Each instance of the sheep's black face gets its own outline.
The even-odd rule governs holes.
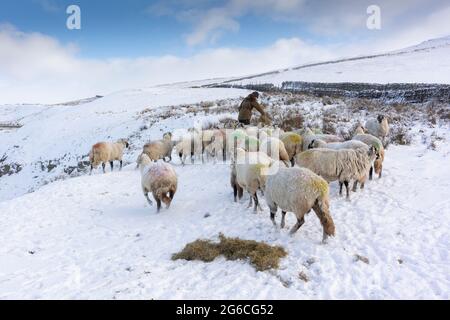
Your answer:
[[[125,142],[125,147],[128,148],[129,148],[129,144],[126,140]]]
[[[380,124],[384,119],[384,116],[382,115],[378,115],[377,119]]]

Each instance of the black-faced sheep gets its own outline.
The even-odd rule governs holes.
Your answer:
[[[151,192],[157,204],[157,212],[159,212],[161,208],[161,202],[165,203],[167,208],[169,208],[172,201],[177,190],[177,181],[178,183],[177,174],[170,164],[161,162],[153,163],[151,159],[144,153],[138,157],[137,162],[141,172],[141,186],[145,197],[150,205],[154,205],[153,204],[149,197],[149,193]]]
[[[121,139],[114,143],[108,142],[100,142],[92,146],[89,156],[91,166],[90,170],[90,174],[92,173],[93,169],[98,167],[99,164],[102,164],[103,173],[105,173],[105,167],[107,162],[110,162],[111,171],[113,171],[113,161],[120,161],[120,170],[122,169],[123,161],[122,161],[124,149],[129,147],[128,141],[124,139]]]
[[[172,133],[165,133],[162,140],[154,141],[148,143],[144,145],[143,149],[143,153],[147,154],[152,161],[157,161],[162,159],[166,162],[173,160],[171,155],[174,146],[174,142],[172,140]],[[168,160],[165,159],[168,158]]]
[[[304,217],[312,208],[318,217],[323,227],[323,242],[329,236],[334,236],[335,232],[335,226],[329,211],[329,187],[327,182],[322,178],[306,168],[284,168],[280,167],[276,173],[267,177],[265,192],[266,201],[270,209],[270,213],[272,222],[276,227],[275,216],[279,206],[282,210],[282,218],[281,227],[284,228],[286,212],[293,212],[297,218],[297,224],[291,229],[290,234],[294,234],[304,223]]]
[[[386,137],[388,136],[389,132],[389,126],[387,118],[383,115],[378,115],[376,119],[370,119],[366,122],[365,126],[366,132],[378,138],[383,142],[383,146],[386,146]]]

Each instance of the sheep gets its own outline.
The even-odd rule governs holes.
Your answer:
[[[282,134],[281,133],[280,139],[284,144],[286,150],[288,154],[291,163],[293,167],[295,163],[294,156],[299,153],[302,151],[303,147],[303,141],[302,136],[294,132],[287,132]]]
[[[214,162],[216,162],[220,154],[223,157],[225,157],[225,150],[224,151],[225,143],[225,132],[222,130],[216,129],[218,130],[213,130],[213,134],[211,138],[211,143],[210,143],[206,146],[204,150],[207,156],[207,158],[212,157],[214,158]],[[225,162],[225,158],[223,159]]]
[[[137,158],[137,163],[140,168],[141,174],[141,185],[143,193],[149,204],[152,206],[153,204],[149,197],[149,193],[151,192],[157,204],[157,211],[159,214],[161,207],[161,202],[165,203],[167,209],[169,208],[177,190],[178,179],[176,173],[170,164],[161,162],[153,163],[147,154],[143,153]]]
[[[284,162],[288,167],[290,163],[290,157],[286,150],[284,143],[279,139],[274,137],[270,137],[264,132],[260,132],[260,140],[261,142],[259,150],[264,152],[270,157],[275,160],[280,160]]]
[[[353,138],[353,140],[360,141],[364,143],[370,147],[371,146],[375,148],[376,152],[376,158],[374,162],[369,171],[369,180],[373,180],[373,173],[374,167],[377,168],[376,174],[377,173],[379,174],[379,178],[381,178],[382,174],[383,163],[385,155],[385,153],[383,145],[381,141],[381,140],[374,136],[369,134],[356,134]],[[361,131],[357,129],[357,133]]]
[[[259,128],[254,126],[249,126],[245,128],[245,131],[248,136],[250,136],[258,138],[259,134]]]
[[[343,142],[337,142],[327,143],[323,140],[317,139],[318,140],[314,140],[309,144],[308,149],[322,148],[338,150],[343,149],[353,149],[364,148],[368,148],[368,146],[364,143],[360,141],[355,140],[351,140]]]
[[[389,133],[389,126],[387,118],[383,115],[378,115],[376,119],[370,119],[366,122],[365,127],[368,133],[374,136],[379,138],[383,143],[383,146],[385,146],[386,140],[386,138]]]
[[[369,146],[364,143],[360,141],[355,140],[351,140],[343,142],[333,143],[327,143],[322,140],[313,140],[309,146],[308,149],[319,148],[323,148],[336,150],[349,149],[363,149],[367,151],[369,150]],[[352,192],[356,192],[358,181],[362,187],[359,188],[364,189],[365,183],[367,176],[364,172],[360,177],[360,178],[354,181],[353,188]]]
[[[106,161],[110,163],[111,171],[113,171],[113,161],[116,160],[120,161],[120,170],[122,169],[123,163],[122,159],[124,149],[129,147],[129,142],[125,139],[119,139],[116,143],[104,142],[100,142],[92,146],[91,150],[89,154],[89,158],[91,166],[90,169],[90,174],[92,174],[93,169],[98,167],[101,162],[102,166],[103,172],[104,174],[105,172]]]
[[[226,141],[226,152],[233,157],[236,157],[236,149],[239,148],[245,149],[245,142],[248,136],[245,130],[243,129],[236,129],[234,130],[228,130],[227,129],[225,143]]]
[[[237,202],[238,198],[241,199],[243,195],[243,190],[237,182],[236,175],[237,175],[236,170],[236,165],[233,161],[230,166],[231,167],[230,178],[230,182],[232,189],[233,187],[234,198],[234,202]]]
[[[307,168],[319,175],[329,182],[337,180],[339,181],[340,189],[339,194],[342,195],[342,188],[344,184],[346,187],[346,195],[348,200],[350,196],[349,191],[349,184],[351,180],[362,180],[362,177],[366,175],[376,155],[373,147],[370,147],[369,150],[361,149],[357,149],[353,150],[349,149],[336,150],[328,149],[311,149],[301,153],[296,156],[296,163],[298,166]]]
[[[152,141],[144,145],[143,149],[143,153],[147,154],[150,159],[155,162],[161,159],[166,162],[170,162],[172,159],[172,151],[174,146],[174,142],[172,140],[172,135],[169,131],[169,133],[165,133],[162,140]],[[166,161],[166,159],[167,158],[170,160]]]
[[[232,160],[235,164],[236,174],[236,181],[239,187],[247,191],[250,195],[249,208],[252,203],[252,198],[254,201],[254,208],[255,214],[259,206],[259,202],[257,194],[258,189],[264,190],[267,171],[270,165],[276,162],[263,152],[247,152],[241,148],[236,148],[236,158]]]
[[[200,133],[195,130],[191,130],[181,138],[181,139],[175,146],[176,152],[178,155],[183,166],[185,165],[185,161],[188,156],[190,156],[192,165],[194,162],[194,156],[202,156],[203,152],[203,148],[202,137]]]
[[[285,227],[285,218],[286,212],[292,212],[296,214],[297,222],[295,226],[291,229],[290,234],[293,235],[303,225],[305,214],[309,213],[311,209],[316,213],[323,227],[323,243],[328,236],[334,236],[335,232],[335,226],[329,211],[329,188],[328,184],[325,180],[308,169],[295,167],[293,168],[279,168],[276,173],[267,177],[265,192],[265,198],[270,210],[270,217],[274,226],[276,226],[275,217],[278,207],[282,209],[282,215],[281,228]]]
[[[312,131],[309,129],[307,129],[302,137],[303,137],[303,145],[302,149],[303,151],[307,150],[309,145],[310,145],[313,140],[322,140],[326,142],[327,143],[338,142],[342,142],[345,140],[344,139],[335,135],[325,134],[311,134]]]

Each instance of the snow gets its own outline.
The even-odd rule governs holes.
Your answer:
[[[385,84],[390,83],[423,83],[450,84],[450,37],[449,37],[429,41],[416,46],[383,55],[347,61],[326,63],[307,67],[293,68],[265,75],[248,77],[247,79],[237,80],[230,82],[238,85],[272,83],[276,86],[281,86],[282,82],[287,81],[324,82],[331,83],[350,82],[373,83]]]
[[[17,121],[24,125],[19,130],[0,131],[0,160],[3,154],[8,156],[7,162],[23,164],[24,168],[19,174],[2,177],[2,188],[0,188],[0,201],[12,198],[26,193],[51,179],[56,179],[62,173],[57,169],[46,175],[44,182],[40,162],[50,160],[63,161],[65,165],[76,166],[83,157],[86,161],[91,146],[100,141],[107,141],[125,138],[131,133],[139,131],[140,126],[149,124],[140,119],[140,113],[144,110],[154,110],[163,112],[165,107],[190,104],[219,99],[237,98],[248,94],[245,90],[211,89],[195,89],[176,86],[163,86],[159,87],[148,88],[118,92],[92,102],[75,106],[46,106],[42,105],[32,106],[0,106],[0,121]],[[185,127],[176,121],[171,121],[167,130],[171,130]]]
[[[398,112],[396,125],[406,123],[414,139],[410,146],[391,145],[386,152],[382,178],[367,182],[365,190],[351,194],[351,202],[339,197],[337,183],[331,183],[331,213],[336,226],[336,236],[322,245],[322,228],[314,213],[308,214],[305,225],[291,238],[287,232],[296,222],[293,213],[286,216],[287,229],[281,230],[273,227],[265,201],[261,196],[262,213],[254,214],[252,208],[247,209],[248,195],[239,203],[233,203],[233,193],[229,183],[230,165],[210,163],[181,166],[178,157],[173,153],[173,166],[178,175],[178,189],[170,209],[162,209],[160,214],[148,204],[141,191],[141,176],[135,162],[145,142],[161,138],[164,132],[173,131],[175,137],[192,126],[230,116],[236,118],[236,105],[249,91],[232,89],[192,88],[193,82],[123,91],[77,105],[16,105],[0,106],[0,122],[19,122],[23,128],[0,131],[0,164],[21,164],[23,171],[0,178],[0,299],[345,299],[450,299],[450,234],[450,217],[449,124],[438,117],[433,125],[427,120],[429,109]],[[387,56],[300,69],[248,80],[252,82],[299,80],[386,82],[449,82],[449,41],[440,39]],[[221,231],[225,236],[256,240],[283,246],[288,252],[278,270],[258,272],[245,261],[229,261],[219,258],[210,263],[194,261],[171,260],[171,256],[196,238],[216,239]],[[102,174],[100,169],[90,176],[80,171],[78,178],[64,173],[64,169],[86,160],[90,147],[98,141],[110,141],[129,137],[132,149],[126,150],[124,171]],[[343,100],[324,106],[321,99],[311,100],[305,99],[288,106],[301,110],[306,125],[321,127],[324,112],[335,110],[339,116],[337,121],[348,128],[378,111],[347,109]],[[285,97],[272,96],[264,102],[270,111],[284,108]],[[214,100],[209,112],[192,110],[192,105]],[[47,169],[50,160],[57,162],[57,167]],[[392,118],[397,112],[384,107]],[[299,278],[299,272],[307,276],[307,282]],[[209,80],[196,82],[195,85],[209,84]],[[434,151],[430,144],[434,138],[437,145]],[[226,103],[219,106],[218,99],[224,99]],[[403,114],[411,116],[403,122]]]
[[[140,188],[140,173],[131,165],[120,172],[86,176],[53,183],[33,193],[0,203],[0,262],[0,299],[24,298],[29,299],[114,299],[295,299],[299,298],[330,299],[350,298],[355,299],[446,299],[450,298],[449,253],[450,202],[447,196],[450,185],[450,172],[442,169],[448,162],[448,155],[428,150],[419,145],[410,147],[392,146],[386,160],[384,177],[368,183],[365,191],[352,194],[351,203],[339,197],[336,183],[331,188],[331,213],[336,223],[336,237],[321,245],[322,231],[317,217],[310,213],[305,224],[294,237],[290,237],[287,230],[276,230],[269,220],[269,212],[263,200],[264,214],[253,214],[251,209],[246,209],[247,198],[236,204],[232,200],[228,164],[175,165],[179,178],[179,189],[170,209],[157,214],[155,207],[149,207]],[[220,258],[210,263],[171,260],[171,255],[182,249],[185,244],[198,238],[216,238],[220,231],[226,235],[265,241],[285,247],[289,254],[281,263],[280,271],[256,272],[248,263],[241,261],[230,262]],[[287,228],[295,223],[294,215],[287,214]],[[354,259],[356,254],[369,258],[369,264]],[[297,276],[303,270],[310,282],[301,281]]]

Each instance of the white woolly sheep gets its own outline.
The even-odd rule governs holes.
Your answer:
[[[124,149],[129,147],[128,141],[124,139],[121,139],[114,143],[108,142],[100,142],[92,146],[89,156],[91,166],[90,170],[90,174],[92,174],[93,169],[98,167],[101,162],[102,165],[103,173],[105,173],[105,167],[107,162],[110,162],[111,171],[113,171],[113,161],[120,161],[120,170],[122,169],[123,161],[122,161]]]
[[[385,146],[386,140],[386,138],[389,133],[389,126],[387,118],[383,115],[378,115],[376,119],[370,119],[366,122],[365,127],[368,133],[374,136],[379,138],[383,142],[383,146]]]
[[[369,146],[362,142],[361,141],[353,140],[342,142],[327,143],[322,140],[313,140],[309,146],[309,149],[322,148],[337,150],[348,149],[363,149],[369,152]],[[361,175],[360,179],[355,180],[353,186],[353,192],[356,192],[358,181],[362,187],[359,188],[364,189],[366,178],[367,180],[367,174],[365,173]]]
[[[237,182],[237,180],[236,175],[237,177],[236,169],[236,165],[233,161],[230,166],[231,171],[230,174],[230,182],[231,186],[233,189],[234,198],[234,202],[236,202],[242,198],[243,194],[243,190]]]
[[[286,212],[293,212],[297,218],[297,224],[291,229],[290,234],[292,235],[304,224],[304,217],[312,208],[318,217],[323,227],[323,242],[329,236],[334,236],[335,232],[335,226],[329,211],[329,188],[328,184],[325,180],[308,169],[295,167],[293,168],[279,168],[276,173],[267,177],[265,192],[266,201],[270,209],[270,214],[272,222],[276,227],[275,216],[279,206],[282,211],[282,215],[281,228],[284,228]]]
[[[137,163],[140,168],[141,174],[141,184],[142,190],[149,204],[153,206],[153,204],[149,197],[149,193],[151,192],[157,204],[157,212],[159,212],[161,208],[161,202],[165,203],[167,208],[169,208],[172,201],[177,190],[178,179],[175,171],[170,164],[161,162],[153,163],[151,159],[144,153],[138,157]]]
[[[219,157],[220,156],[222,156],[224,161],[225,161],[225,133],[223,130],[215,129],[217,130],[213,130],[213,133],[211,138],[211,142],[205,147],[204,151],[207,155],[207,159],[209,159],[209,157],[213,157],[215,163]]]
[[[383,164],[385,153],[383,145],[381,141],[381,140],[374,136],[369,134],[358,134],[353,137],[353,140],[360,141],[364,143],[370,147],[371,146],[375,148],[376,152],[376,158],[374,162],[369,171],[369,180],[372,180],[374,167],[376,168],[376,173],[380,174],[379,175],[379,179],[382,175]]]
[[[167,162],[172,161],[172,151],[175,143],[172,140],[172,133],[165,133],[162,140],[152,141],[144,145],[143,149],[143,153],[147,154],[150,159],[155,162],[161,159]],[[166,161],[166,159],[167,158],[170,160]]]
[[[293,167],[295,163],[295,161],[294,157],[299,153],[303,151],[303,141],[302,136],[294,132],[288,132],[281,134],[280,139],[284,144],[286,150],[288,154],[291,163]]]
[[[227,154],[234,158],[236,157],[236,149],[239,148],[245,149],[246,141],[248,136],[245,130],[246,129],[237,129],[233,130],[227,130],[226,132],[226,136],[225,140],[226,144],[225,150],[226,149]]]
[[[189,130],[191,131],[184,135],[183,136],[180,141],[176,144],[175,148],[183,166],[185,165],[185,160],[189,155],[191,159],[191,163],[194,163],[194,158],[197,156],[202,156],[203,150],[202,138],[201,134],[194,130]]]
[[[368,146],[364,143],[360,141],[355,140],[351,140],[342,142],[337,142],[327,143],[323,140],[317,139],[318,140],[313,140],[308,147],[308,149],[324,148],[329,149],[339,150],[344,149],[353,149],[364,148],[368,148]]]
[[[350,196],[349,191],[349,183],[353,180],[361,180],[367,173],[376,156],[374,148],[370,147],[368,151],[364,149],[358,149],[354,150],[348,149],[339,150],[325,149],[311,149],[301,153],[296,156],[296,163],[298,166],[307,168],[319,175],[329,182],[337,180],[339,181],[340,189],[340,195],[342,195],[342,188],[345,184],[347,193],[347,200]]]
[[[270,157],[275,160],[280,160],[284,162],[288,167],[290,164],[290,159],[289,155],[286,150],[284,143],[280,139],[273,137],[267,136],[266,132],[260,132],[260,138],[261,144],[260,142],[259,150],[266,153]]]
[[[326,142],[327,143],[338,142],[342,142],[345,140],[344,139],[340,137],[335,135],[325,134],[310,134],[308,133],[312,131],[310,129],[306,134],[302,136],[303,140],[303,151],[307,150],[309,145],[310,145],[313,140],[322,140]]]
[[[266,175],[271,164],[276,162],[263,152],[247,152],[241,148],[236,148],[236,158],[232,160],[235,162],[236,176],[236,181],[239,187],[247,191],[250,195],[249,208],[252,203],[252,198],[254,201],[254,211],[256,212],[259,207],[259,202],[257,194],[257,190],[264,190]]]

